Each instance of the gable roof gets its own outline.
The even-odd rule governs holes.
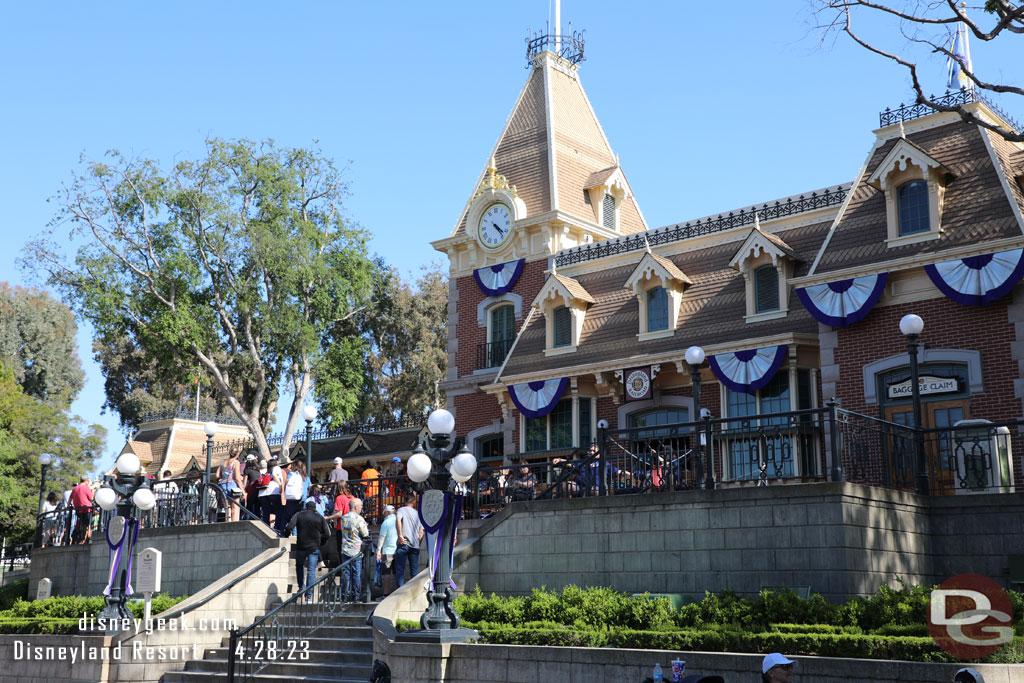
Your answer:
[[[660,256],[648,251],[640,259],[630,273],[623,286],[636,290],[638,281],[648,270],[653,273],[660,269],[664,274],[680,283],[684,288],[693,284],[691,279],[682,272],[674,262],[667,258]]]
[[[778,256],[786,256],[795,260],[799,260],[797,253],[779,236],[763,231],[758,227],[754,227],[729,261],[729,266],[738,269],[746,258],[746,254],[753,248],[758,247],[763,251],[772,253]]]
[[[935,169],[948,177],[954,175],[941,163],[920,146],[905,138],[899,138],[865,182],[877,189],[882,189],[882,180],[895,168],[899,170],[905,170],[909,162],[919,167]]]
[[[555,273],[551,273],[548,278],[542,286],[532,303],[533,306],[537,306],[547,298],[552,289],[561,289],[572,298],[592,304],[596,301],[585,288],[575,279]]]

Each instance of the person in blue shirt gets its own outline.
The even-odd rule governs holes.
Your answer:
[[[386,505],[384,509],[385,518],[380,527],[376,553],[376,560],[381,563],[382,592],[385,596],[389,594],[393,588],[394,574],[393,570],[394,558],[397,548],[398,537],[396,523],[396,508],[392,505]]]

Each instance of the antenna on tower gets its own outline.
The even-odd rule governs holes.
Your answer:
[[[560,10],[560,0],[555,0],[555,24],[554,28],[555,40],[555,53],[561,55],[561,24],[560,19],[561,15]]]

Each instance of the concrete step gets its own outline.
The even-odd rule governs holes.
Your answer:
[[[332,678],[352,678],[364,681],[369,680],[373,660],[372,653],[362,655],[363,662],[343,662],[277,661],[270,663],[260,672],[260,676],[269,675],[289,676],[294,679],[305,680],[320,678],[332,680]],[[227,658],[195,660],[187,663],[185,673],[226,674],[228,666]]]
[[[304,645],[304,641],[295,642],[294,651],[289,643],[287,649],[280,654],[282,661],[297,661],[313,663],[334,664],[339,663],[348,664],[365,665],[368,659],[372,665],[372,639],[368,639],[368,647],[355,648],[349,643],[335,643],[335,648],[314,649],[312,644]],[[203,660],[189,660],[185,666],[186,670],[212,670],[204,664],[209,661],[227,661],[227,648],[205,649]],[[257,650],[263,654],[265,650]],[[338,645],[344,646],[339,650]],[[307,659],[301,659],[304,655]]]
[[[226,683],[228,679],[227,673],[193,672],[187,671],[183,672],[167,672],[162,679],[163,683]],[[365,683],[369,678],[369,672],[364,676],[334,677],[310,676],[301,679],[313,683]],[[250,680],[262,683],[295,683],[295,677],[287,675],[277,675],[261,673]]]

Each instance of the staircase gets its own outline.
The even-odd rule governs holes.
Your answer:
[[[303,641],[308,641],[308,659],[299,659],[302,648],[297,646],[290,660],[280,655],[278,661],[271,663],[251,680],[262,682],[309,681],[316,683],[363,683],[370,679],[373,659],[373,637],[371,627],[366,624],[366,619],[375,604],[349,604],[343,613],[315,631]],[[187,661],[184,671],[166,673],[162,679],[163,683],[197,683],[227,680],[227,638],[220,647],[206,650],[203,659]],[[301,619],[304,606],[296,605],[297,616],[282,617],[282,621],[289,619]]]

